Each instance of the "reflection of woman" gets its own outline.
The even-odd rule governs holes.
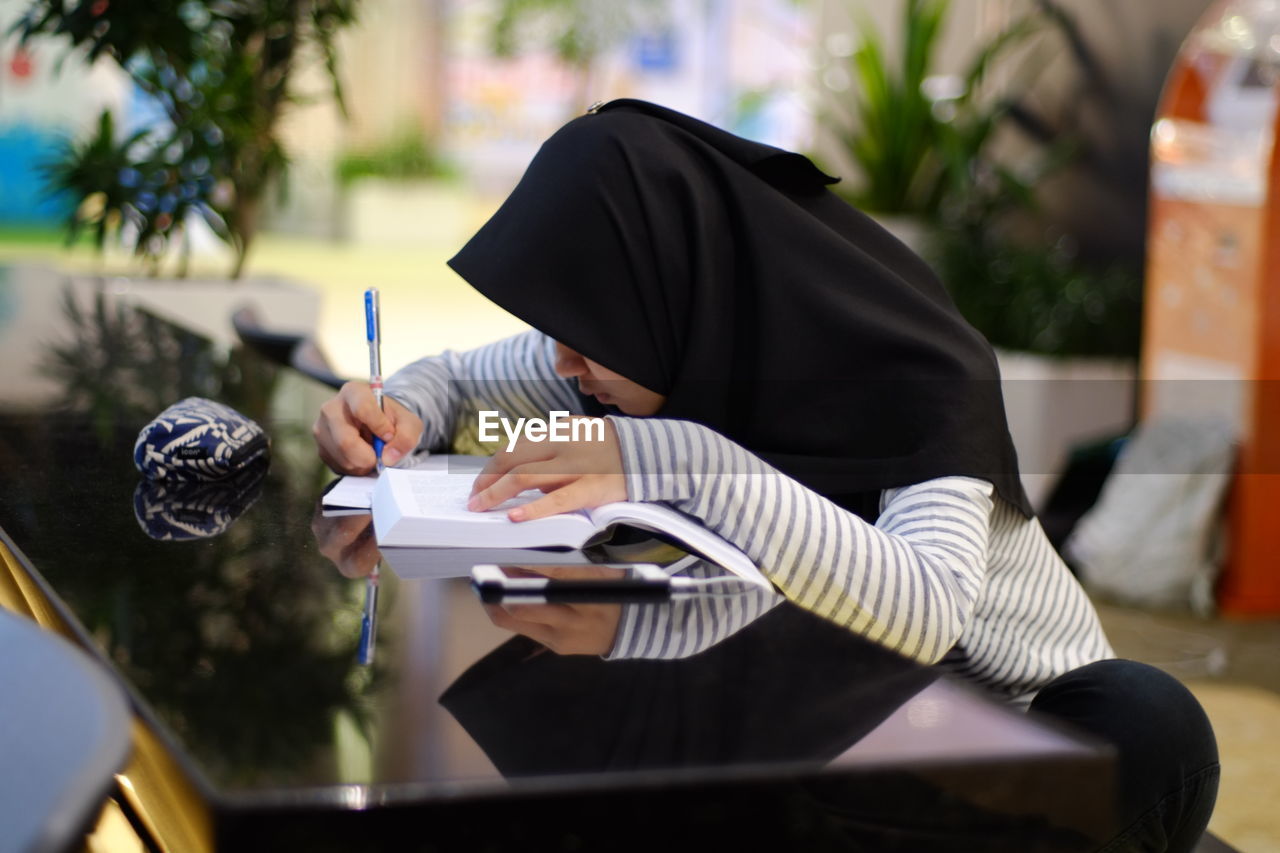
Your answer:
[[[501,408],[508,417],[544,417],[550,409],[609,416],[605,442],[520,442],[513,451],[496,454],[477,482],[472,508],[485,509],[528,487],[547,492],[516,520],[621,499],[669,502],[741,547],[788,599],[921,662],[943,662],[1013,701],[1068,718],[1119,744],[1126,823],[1144,815],[1162,831],[1196,837],[1206,822],[1216,788],[1216,752],[1207,722],[1189,694],[1163,675],[1132,663],[1097,663],[1113,655],[1089,602],[1048,543],[1021,489],[991,348],[963,319],[925,263],[825,189],[830,180],[803,157],[743,140],[684,116],[640,102],[620,101],[570,123],[546,143],[505,205],[450,263],[467,281],[536,330],[471,352],[417,361],[387,383],[395,403],[381,416],[365,386],[351,383],[322,412],[315,429],[323,457],[339,471],[368,471],[374,458],[362,436],[383,435],[392,461],[419,444],[447,448],[465,408]],[[1137,742],[1154,730],[1182,746],[1177,768],[1152,769],[1170,750],[1144,750]],[[1166,796],[1185,797],[1188,811],[1163,824],[1149,810]],[[1124,720],[1167,720],[1129,732]]]
[[[851,746],[937,677],[933,670],[914,666],[799,610],[783,607],[760,615],[749,594],[721,596],[722,608],[740,628],[703,653],[678,660],[654,660],[642,655],[607,663],[592,657],[538,655],[536,646],[522,637],[503,644],[468,669],[441,697],[441,703],[458,717],[506,776],[652,767],[709,766],[763,762],[828,762]],[[676,604],[639,604],[636,608],[668,624],[681,625],[681,618],[669,612]],[[502,756],[490,747],[497,741]]]
[[[665,804],[646,791],[641,809],[661,820],[634,822],[609,811],[607,799],[575,814],[569,822],[584,848],[652,850],[650,830],[685,843],[706,814],[716,815],[707,847],[844,850],[981,851],[1085,850],[1101,830],[1087,809],[1061,809],[1038,785],[1009,784],[1010,767],[997,760],[941,771],[914,744],[897,761],[881,756],[871,759],[855,745],[893,714],[911,720],[919,709],[964,717],[943,695],[921,696],[914,709],[903,705],[938,678],[937,669],[916,666],[880,647],[798,609],[757,588],[678,601],[632,605],[634,634],[619,630],[612,660],[545,654],[544,620],[565,623],[558,605],[521,605],[517,611],[540,612],[528,622],[517,616],[512,627],[529,638],[515,637],[472,665],[439,698],[505,777],[683,768],[715,769],[766,765],[773,771],[755,801],[740,784],[728,790],[705,784],[664,787]],[[720,570],[701,562],[684,570],[696,577],[724,577]],[[586,604],[577,609],[583,622],[594,621],[585,611],[608,606]],[[614,837],[619,826],[627,826],[628,845]],[[523,823],[526,838],[537,837],[538,830]],[[662,642],[637,645],[642,635]],[[603,827],[605,844],[593,837]],[[1015,770],[1030,778],[1037,770]]]

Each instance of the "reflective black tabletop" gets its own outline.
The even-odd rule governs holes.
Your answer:
[[[84,285],[40,319],[49,331],[0,386],[0,525],[7,546],[125,686],[139,715],[151,724],[212,806],[218,841],[273,838],[270,821],[324,838],[362,837],[379,811],[411,824],[424,814],[470,839],[510,839],[538,824],[532,816],[613,791],[631,792],[613,804],[625,812],[643,790],[670,820],[714,822],[715,809],[776,807],[765,824],[842,840],[892,837],[902,824],[983,826],[1012,845],[1043,836],[1049,849],[1072,849],[1106,811],[1107,754],[780,600],[758,594],[652,605],[582,605],[583,630],[630,626],[625,655],[561,654],[550,644],[500,628],[461,578],[382,569],[371,661],[360,650],[370,541],[359,517],[326,518],[317,501],[331,475],[315,457],[309,426],[329,390],[238,345],[218,344]],[[266,471],[194,494],[158,491],[135,470],[132,451],[140,428],[169,404],[192,395],[219,400],[257,421],[272,439]],[[554,830],[592,839],[604,811],[554,819]],[[1066,803],[1021,781],[1047,776],[1081,783]],[[0,318],[0,336],[32,333],[20,310]],[[645,643],[638,635],[658,624],[670,642]],[[320,814],[345,816],[332,826],[314,818]],[[615,608],[602,622],[592,608]],[[742,829],[743,814],[723,818]]]

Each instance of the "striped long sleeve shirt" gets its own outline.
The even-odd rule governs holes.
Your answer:
[[[663,502],[691,516],[742,550],[788,600],[922,663],[939,664],[1010,699],[1026,703],[1046,682],[1078,666],[1113,656],[1092,605],[1049,542],[1040,525],[1000,498],[990,483],[973,477],[949,476],[882,492],[879,517],[873,525],[781,473],[741,446],[699,423],[658,417],[610,417],[619,437],[630,500]],[[432,450],[475,449],[476,412],[496,408],[509,417],[545,417],[554,410],[582,413],[573,383],[554,374],[554,341],[532,330],[466,353],[449,352],[413,363],[387,380],[387,393],[413,410],[424,422],[423,446]],[[662,648],[663,642],[624,620],[626,648]],[[672,629],[656,622],[647,629],[658,633]]]

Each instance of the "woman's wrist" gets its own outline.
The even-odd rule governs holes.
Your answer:
[[[449,417],[446,402],[448,398],[449,371],[443,356],[430,356],[419,360],[393,373],[384,383],[384,395],[403,406],[417,417],[423,424],[423,431],[419,447],[439,451],[448,447],[449,425],[453,420]]]
[[[694,475],[712,473],[705,470],[694,471],[693,467],[700,467],[694,458],[697,448],[704,445],[697,433],[706,428],[696,423],[671,419],[608,415],[617,432],[627,485],[628,499],[634,501],[682,501],[693,496],[695,489]]]
[[[621,606],[620,616],[613,644],[608,652],[600,656],[606,660],[619,660],[628,659],[636,656],[637,641],[639,634],[638,627],[642,608],[652,608],[653,604],[637,603],[626,603]]]

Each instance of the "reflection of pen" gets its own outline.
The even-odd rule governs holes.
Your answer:
[[[380,319],[379,296],[377,288],[368,288],[365,292],[366,333],[369,351],[370,369],[370,386],[380,410],[384,408],[383,403],[383,389],[380,359]],[[382,454],[384,443],[381,438],[373,436],[373,446],[377,459],[377,469],[380,473],[383,469]]]
[[[376,625],[379,578],[379,564],[376,564],[367,578],[366,596],[361,626],[358,655],[358,663],[362,665],[371,665],[373,661],[376,635]]]

